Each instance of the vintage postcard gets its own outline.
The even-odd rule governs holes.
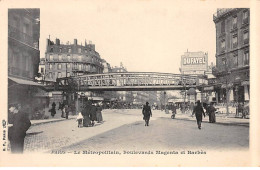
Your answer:
[[[260,1],[215,1],[127,0],[123,1],[111,0],[86,1],[80,0],[56,1],[26,0],[16,1],[1,0],[0,8],[1,33],[0,37],[1,69],[1,129],[0,166],[45,166],[148,167],[225,166],[260,166],[260,130],[258,108],[259,80],[258,55],[259,7]]]

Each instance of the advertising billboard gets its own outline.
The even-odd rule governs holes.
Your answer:
[[[204,72],[208,70],[208,54],[203,52],[185,52],[183,56],[182,54],[181,65],[181,72],[184,74],[204,74]]]

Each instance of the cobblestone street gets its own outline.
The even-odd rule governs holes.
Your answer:
[[[170,114],[166,114],[161,111],[153,111],[153,115],[149,127],[145,127],[142,118],[140,110],[104,110],[103,113],[104,123],[100,124],[97,123],[94,127],[77,128],[77,123],[75,119],[65,120],[57,122],[43,124],[32,126],[27,133],[25,141],[25,152],[41,152],[50,153],[59,150],[68,152],[94,150],[144,150],[159,149],[163,150],[176,149],[222,149],[224,150],[237,149],[241,150],[248,149],[249,143],[249,134],[248,119],[233,119],[233,124],[230,118],[217,117],[218,124],[209,124],[206,116],[202,125],[202,130],[197,129],[195,118],[187,115],[177,114],[175,119],[170,119]]]

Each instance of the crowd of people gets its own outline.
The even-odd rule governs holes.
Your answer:
[[[79,114],[77,118],[78,123],[78,127],[93,127],[95,125],[95,121],[97,121],[97,123],[102,123],[103,121],[102,111],[102,107],[98,104],[92,104],[92,102],[91,101],[87,101],[85,105],[82,106],[81,111]]]

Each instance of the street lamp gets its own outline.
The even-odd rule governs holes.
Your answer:
[[[166,113],[166,92],[164,90],[164,105],[165,109],[164,107]]]
[[[225,58],[223,58],[223,61],[225,65],[226,76],[225,81],[226,79],[226,114],[229,115],[229,111],[228,100],[229,95],[228,97],[229,92],[227,91],[229,91],[228,84],[228,76],[229,74],[227,64],[227,59]]]

